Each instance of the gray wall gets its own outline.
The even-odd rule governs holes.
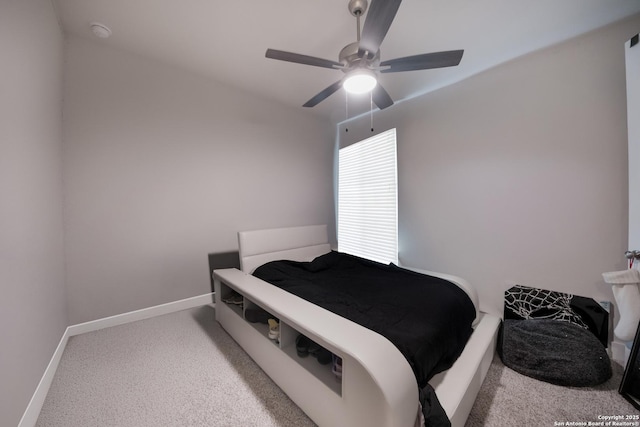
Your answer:
[[[627,247],[627,152],[624,42],[640,29],[640,15],[631,19],[507,63],[454,85],[392,107],[375,115],[375,126],[379,131],[396,126],[398,138],[400,260],[407,265],[456,274],[465,278],[478,287],[484,310],[501,313],[503,290],[516,283],[613,300],[610,288],[602,282],[601,272],[625,268],[623,253]],[[340,126],[339,143],[343,145],[370,135],[368,116]]]
[[[61,162],[61,131],[63,40],[51,3],[47,0],[0,1],[0,285],[2,292],[0,303],[0,424],[7,427],[17,425],[67,325],[65,304],[63,242]]]
[[[73,324],[209,292],[208,253],[236,250],[238,230],[333,222],[332,183],[330,173],[333,163],[333,133],[327,123],[313,118],[304,111],[282,107],[182,70],[79,38],[67,40],[65,80],[64,132],[65,227],[69,321]]]

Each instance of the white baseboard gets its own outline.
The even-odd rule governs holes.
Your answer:
[[[149,318],[213,303],[213,293],[210,293],[193,297],[125,313],[120,314],[96,320],[69,326],[69,336],[73,336],[106,328]]]
[[[59,363],[69,338],[69,328],[67,327],[39,383],[19,423],[18,427],[30,427],[35,425],[53,379]]]
[[[54,377],[69,337],[110,327],[124,324],[187,309],[193,308],[214,303],[214,293],[206,294],[155,306],[74,325],[67,327],[32,397],[17,427],[31,427],[35,425]]]

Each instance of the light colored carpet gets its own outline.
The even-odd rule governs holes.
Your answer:
[[[205,306],[89,333],[70,338],[37,423],[38,427],[113,426],[123,427],[208,426],[283,426],[302,427],[315,425],[266,375],[215,321],[213,307]],[[603,385],[591,388],[572,388],[555,386],[519,374],[504,366],[496,355],[470,414],[466,427],[489,426],[555,426],[562,422],[598,422],[597,415],[631,415],[640,413],[616,392],[624,369],[614,363],[614,376]]]
[[[315,426],[313,422],[283,393],[214,320],[214,309],[208,305],[194,309],[187,310],[72,337],[69,341],[40,414],[37,425],[43,427],[105,426],[132,427],[199,426]]]
[[[640,413],[617,392],[624,370],[619,364],[612,363],[613,376],[606,382],[596,387],[568,387],[558,386],[537,380],[520,374],[505,366],[496,354],[466,424],[466,427],[491,426],[549,426],[572,425],[598,425],[589,423],[600,422],[599,415],[636,415]]]

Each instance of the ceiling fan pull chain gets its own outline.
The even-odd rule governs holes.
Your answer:
[[[373,123],[373,107],[372,92],[370,92],[370,118],[371,132],[374,132]]]
[[[345,91],[344,90],[345,96],[345,110],[346,116],[345,121],[348,121],[349,117],[348,110],[348,93]],[[345,132],[348,132],[348,128],[346,126],[345,128]]]

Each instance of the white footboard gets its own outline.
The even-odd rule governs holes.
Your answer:
[[[340,426],[351,427],[368,426],[409,427],[414,425],[419,408],[417,387],[414,375],[407,361],[390,341],[378,334],[237,269],[223,269],[214,271],[214,280],[216,303],[216,319],[287,395],[315,422],[321,426]],[[250,323],[244,319],[244,309],[221,301],[233,290],[243,295],[245,309],[255,304],[280,319],[281,336],[279,345],[268,338],[268,326],[258,323]],[[296,355],[295,338],[301,333],[343,359],[342,381],[332,374],[330,365],[320,365],[313,357],[301,358]]]

